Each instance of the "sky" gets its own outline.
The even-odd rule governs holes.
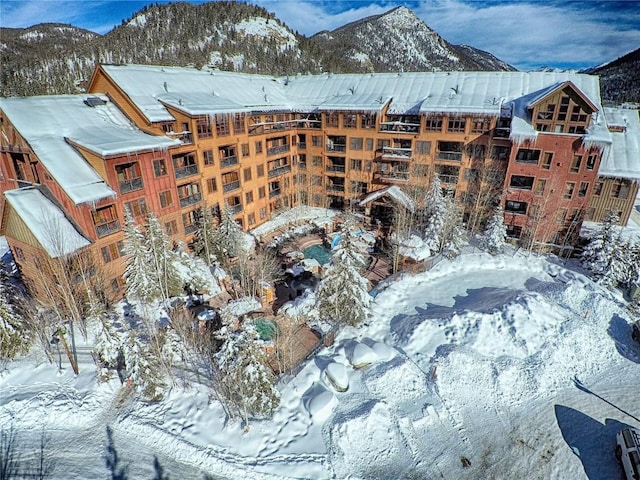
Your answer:
[[[573,69],[594,66],[613,60],[640,47],[640,0],[514,0],[509,2],[494,0],[415,0],[405,1],[379,0],[255,0],[251,2],[263,6],[299,33],[309,36],[323,30],[330,30],[367,16],[380,14],[402,4],[413,10],[422,20],[450,43],[465,44],[487,51],[521,70],[528,70],[544,66]],[[0,27],[27,27],[39,23],[52,22],[67,23],[103,34],[118,26],[149,2],[134,0],[0,0]],[[198,0],[189,3],[204,3]]]

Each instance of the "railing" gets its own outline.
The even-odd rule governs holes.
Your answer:
[[[191,132],[182,132],[174,133],[170,132],[166,134],[169,136],[175,137],[177,139],[181,140],[184,144],[189,144],[193,143],[193,136]]]
[[[344,173],[346,169],[345,165],[327,165],[326,167],[326,171],[329,172],[333,172]]]
[[[283,165],[285,166],[278,167],[274,169],[268,171],[268,178],[272,178],[273,177],[278,176],[291,171],[291,165]]]
[[[243,207],[241,203],[237,203],[239,204],[228,205],[228,211],[233,215],[241,212]]]
[[[451,184],[457,184],[458,182],[458,175],[454,175],[438,174],[438,177],[442,183]]]
[[[180,198],[180,207],[183,208],[197,203],[201,201],[202,197],[201,193],[197,193],[186,197]]]
[[[302,142],[298,143],[298,149],[301,150],[306,150],[307,144],[306,146],[306,142]]]
[[[280,195],[281,193],[281,189],[274,189],[269,192],[269,198],[273,198]]]
[[[380,124],[380,133],[419,133],[420,124],[397,122],[384,122]]]
[[[499,138],[509,138],[510,134],[510,128],[506,127],[496,127],[494,130],[494,137]]]
[[[409,182],[409,172],[377,172],[374,176],[374,180],[381,182]]]
[[[437,160],[454,161],[461,161],[462,157],[462,152],[440,151],[438,151],[436,157]]]
[[[221,168],[227,168],[238,164],[238,159],[236,155],[231,155],[233,156],[229,156],[222,158],[220,164],[221,164]]]
[[[188,166],[187,166],[175,169],[175,178],[178,179],[184,178],[190,176],[195,175],[198,173],[198,169],[197,165],[190,165]]]
[[[226,193],[240,188],[240,181],[238,180],[239,181],[234,181],[223,185],[223,192]]]
[[[327,151],[336,152],[346,152],[346,144],[327,143],[326,145],[326,149]]]
[[[345,191],[345,187],[344,184],[328,184],[326,188],[327,191],[332,191],[343,192]]]
[[[143,188],[143,182],[142,177],[132,178],[133,179],[124,180],[119,182],[119,188],[121,193],[124,194],[133,191],[138,190]]]
[[[112,221],[104,223],[97,225],[95,225],[96,233],[99,238],[109,235],[116,232],[120,231],[120,223],[117,219]]]
[[[382,158],[388,158],[402,160],[407,160],[407,161],[411,159],[412,152],[412,148],[410,148],[383,147]]]
[[[270,155],[269,156],[278,154],[291,151],[290,150],[290,146],[289,144],[285,144],[283,145],[279,145],[271,147],[267,147],[267,155]]]
[[[188,235],[194,233],[198,230],[198,226],[195,224],[191,224],[189,225],[185,225],[185,235]]]

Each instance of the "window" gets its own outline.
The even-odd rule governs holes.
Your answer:
[[[263,177],[264,175],[264,164],[260,164],[256,166],[257,173],[257,177]]]
[[[116,232],[120,231],[120,222],[119,222],[115,205],[112,205],[96,209],[92,216],[97,236],[101,238]]]
[[[566,222],[567,210],[566,208],[561,208],[557,210],[556,217],[555,216],[556,223],[560,224]]]
[[[197,229],[197,218],[196,211],[193,210],[182,214],[182,219],[183,225],[185,232],[185,236],[194,233]]]
[[[263,145],[261,140],[255,142],[255,150],[256,154],[258,154],[262,153],[263,149]]]
[[[528,176],[512,175],[510,181],[510,187],[515,189],[528,190],[532,190],[534,181],[534,177]]]
[[[252,177],[251,168],[252,167],[248,167],[243,170],[243,177],[245,182],[250,181]]]
[[[204,165],[209,166],[214,165],[214,159],[213,150],[207,150],[203,151],[203,157]]]
[[[113,293],[118,293],[122,285],[122,281],[121,278],[112,278],[110,282],[110,286]]]
[[[358,159],[351,159],[350,162],[350,169],[359,171],[362,170],[362,160]]]
[[[544,193],[547,181],[546,179],[537,179],[535,186],[535,189],[534,194],[537,196],[542,196]]]
[[[516,162],[521,163],[537,164],[539,160],[540,154],[540,150],[524,149],[518,149],[516,156]]]
[[[322,185],[322,176],[316,175],[312,175],[312,185]]]
[[[366,129],[368,129],[375,128],[376,118],[376,114],[372,113],[364,113],[366,114],[361,114],[361,128]]]
[[[109,263],[115,259],[120,258],[123,247],[124,245],[122,240],[117,242],[113,243],[101,248],[101,253],[104,263]]]
[[[571,163],[570,172],[574,173],[578,173],[579,172],[582,161],[582,155],[574,155]]]
[[[255,213],[250,213],[247,218],[248,220],[248,225],[250,226],[256,224]]]
[[[430,153],[431,146],[431,142],[429,141],[418,141],[420,140],[416,141],[416,153],[425,155]]]
[[[487,131],[490,129],[491,121],[489,118],[483,117],[472,118],[471,129],[471,133],[482,133]]]
[[[217,136],[228,136],[230,133],[229,117],[226,115],[215,115],[216,132]]]
[[[250,191],[245,193],[245,204],[248,204],[253,203],[254,200],[253,191]]]
[[[467,156],[478,159],[485,159],[485,145],[480,144],[476,143],[470,143],[465,146]]]
[[[575,188],[575,182],[566,182],[563,194],[563,198],[566,199],[571,199],[573,196]]]
[[[267,217],[267,211],[266,207],[261,207],[259,213],[260,219],[263,220]]]
[[[519,239],[521,236],[522,232],[522,228],[521,226],[513,225],[506,225],[506,230],[507,236],[508,238]]]
[[[339,121],[339,117],[337,113],[333,112],[325,114],[325,117],[326,127],[337,128],[338,126]]]
[[[373,150],[374,140],[373,138],[367,138],[365,142],[365,148],[367,151],[371,151]]]
[[[343,115],[343,127],[346,128],[357,128],[357,114],[346,113],[344,114]]]
[[[542,165],[541,163],[541,168],[544,169],[549,170],[551,166],[553,159],[553,152],[545,152],[543,158]]]
[[[165,159],[154,159],[153,162],[154,173],[155,177],[160,177],[166,175],[167,175],[167,171]]]
[[[178,233],[176,220],[171,220],[173,221],[166,222],[164,226],[166,234],[170,236],[172,235],[176,235]]]
[[[443,122],[442,117],[428,117],[426,118],[425,127],[426,131],[430,131],[441,132],[442,130],[442,124]]]
[[[622,180],[617,180],[613,185],[611,196],[615,198],[624,199],[628,198],[630,191],[630,183],[626,181]]]
[[[198,167],[194,153],[188,153],[186,154],[182,154],[174,155],[172,158],[174,169],[174,174],[176,179],[179,179],[198,174]]]
[[[245,115],[243,114],[237,113],[234,115],[233,122],[233,129],[235,134],[241,134],[245,133]],[[248,148],[248,143],[247,145],[247,150]]]
[[[14,247],[14,253],[17,259],[23,261],[25,260],[25,258],[23,250],[19,247],[15,246],[17,247]]]
[[[320,156],[313,156],[312,159],[312,164],[315,168],[316,167],[322,166],[322,157]]]
[[[569,221],[574,222],[578,221],[580,217],[580,209],[576,208],[574,209],[572,209],[571,214],[569,217]]]
[[[603,186],[604,185],[603,182],[595,182],[594,184],[593,195],[596,196],[600,196],[602,192]]]
[[[210,121],[208,116],[199,116],[197,120],[197,130],[198,138],[203,139],[212,137],[212,131]]]
[[[588,155],[585,167],[586,170],[594,170],[597,160],[598,156],[594,154],[590,154],[592,155]]]
[[[147,210],[146,203],[144,198],[141,198],[125,203],[125,207],[128,211],[131,216],[135,218],[146,214]]]
[[[182,185],[177,188],[180,206],[182,208],[195,204],[201,201],[202,197],[199,183],[190,183],[188,184]]]
[[[491,158],[495,160],[503,161],[507,161],[509,159],[510,151],[510,147],[506,146],[493,146],[492,149],[491,154]]]
[[[120,191],[123,194],[142,189],[144,187],[142,179],[140,167],[137,162],[123,164],[117,165],[116,164],[115,169]]]
[[[241,148],[242,156],[245,157],[250,156],[249,145],[248,143],[243,143],[242,145],[241,143]]]
[[[322,136],[313,135],[312,138],[312,146],[315,147],[323,147]]]
[[[526,214],[527,208],[527,203],[519,201],[507,200],[505,203],[505,212],[517,214],[522,214],[522,215]]]
[[[465,132],[466,124],[466,119],[464,118],[452,118],[448,120],[447,132],[456,132],[463,133]]]
[[[438,141],[437,147],[438,149],[436,157],[438,160],[455,161],[461,161],[462,157],[463,146],[462,142],[454,142]]]
[[[351,137],[350,140],[350,149],[355,150],[362,150],[363,148],[363,138]]]
[[[259,199],[261,199],[265,198],[266,194],[266,191],[264,185],[263,187],[259,187],[258,191],[259,193]]]
[[[372,168],[372,161],[366,159],[364,167],[365,172],[371,172]]]
[[[172,195],[170,190],[167,190],[159,193],[159,197],[161,208],[165,208],[172,205]]]
[[[580,182],[580,184],[578,192],[578,197],[585,197],[587,194],[589,186],[589,182]]]
[[[217,183],[216,178],[210,178],[206,180],[207,190],[208,193],[212,193],[217,192]]]

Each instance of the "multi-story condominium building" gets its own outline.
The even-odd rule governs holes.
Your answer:
[[[25,278],[33,284],[40,255],[62,255],[79,248],[90,250],[98,258],[115,293],[121,288],[123,265],[120,255],[125,208],[136,218],[152,210],[175,241],[191,241],[199,209],[229,207],[247,231],[269,220],[278,210],[299,204],[338,208],[357,207],[364,196],[394,185],[423,188],[436,174],[444,187],[455,194],[469,224],[479,225],[488,211],[501,202],[511,238],[561,246],[570,241],[584,218],[598,221],[612,208],[627,222],[637,191],[640,172],[638,112],[602,108],[597,77],[568,73],[464,72],[299,76],[283,78],[171,67],[102,65],[97,67],[86,95],[0,99],[2,190],[4,194],[2,228]],[[366,209],[371,216],[383,218],[388,212],[384,202],[375,202]]]

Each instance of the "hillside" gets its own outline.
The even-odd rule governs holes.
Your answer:
[[[615,103],[630,102],[640,103],[640,48],[639,48],[611,62],[593,69],[588,72],[600,75],[601,79],[602,93],[603,100]]]
[[[90,77],[96,62],[210,66],[226,70],[279,75],[328,71],[343,72],[375,72],[429,70],[476,70],[513,69],[488,53],[465,46],[456,47],[448,43],[405,7],[399,7],[385,14],[364,19],[337,29],[307,38],[295,32],[262,7],[237,2],[212,2],[199,5],[176,3],[147,6],[103,36],[68,25],[43,24],[23,29],[0,29],[4,44],[0,46],[0,56],[3,67],[0,79],[0,96],[70,93],[81,91]]]

